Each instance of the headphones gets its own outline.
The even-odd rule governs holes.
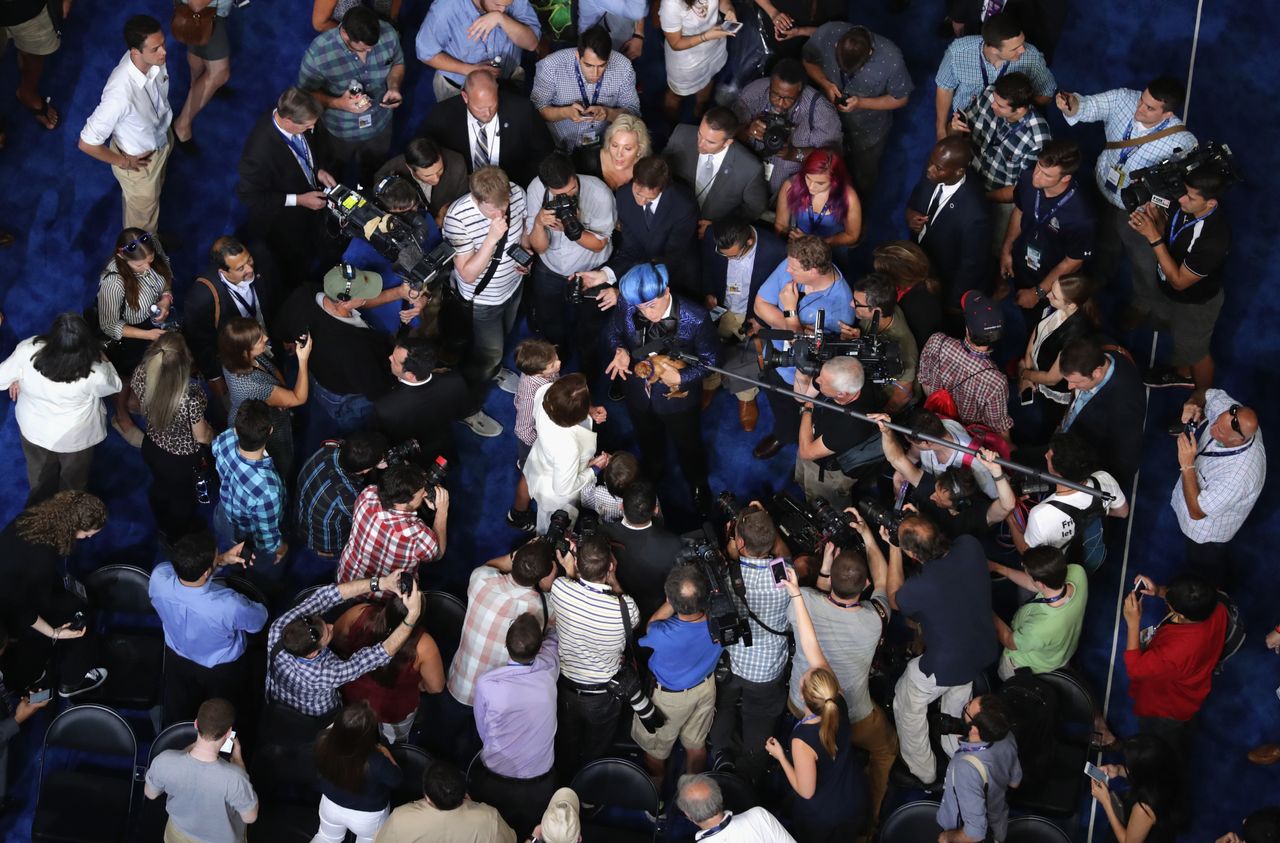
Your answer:
[[[952,496],[952,506],[958,510],[968,505],[970,501],[959,480],[959,472],[949,469],[937,476],[941,486]]]
[[[353,265],[344,261],[341,265],[342,274],[345,284],[344,290],[335,297],[338,302],[350,302],[352,298],[351,292],[354,281],[356,278],[356,271]]]

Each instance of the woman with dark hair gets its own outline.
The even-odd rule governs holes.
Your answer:
[[[421,693],[438,694],[445,688],[445,671],[439,649],[431,635],[419,627],[414,630],[389,663],[341,687],[341,695],[349,703],[364,700],[369,704],[381,724],[382,735],[390,744],[407,740],[419,706]],[[401,599],[393,597],[385,602],[358,603],[340,616],[334,626],[334,650],[344,658],[367,646],[380,643],[406,619],[407,612]]]
[[[69,575],[66,560],[78,542],[96,535],[106,525],[107,511],[101,499],[82,491],[63,491],[43,502],[28,507],[0,532],[0,580],[6,584],[0,591],[0,620],[16,638],[0,662],[6,684],[12,688],[26,688],[38,681],[53,658],[52,674],[46,675],[45,688],[57,680],[59,694],[67,698],[91,689],[106,680],[106,669],[92,667],[96,656],[92,638],[86,639],[83,618],[88,602],[66,586],[63,578]]]
[[[400,785],[403,776],[388,748],[380,739],[377,717],[366,701],[346,705],[332,725],[318,736],[315,747],[315,766],[320,779],[319,829],[311,843],[342,843],[349,830],[358,843],[371,843],[390,813],[390,795]]]
[[[1084,275],[1072,274],[1054,281],[1048,293],[1046,313],[1032,331],[1023,359],[1019,362],[1017,396],[1011,396],[1011,413],[1015,418],[1015,437],[1021,442],[1039,442],[1058,425],[1073,395],[1059,369],[1059,359],[1062,350],[1071,340],[1095,333],[1099,324],[1098,311],[1091,297],[1093,285]],[[1027,393],[1032,395],[1032,404],[1026,404]]]
[[[858,244],[862,231],[862,215],[860,201],[851,183],[841,156],[826,149],[816,149],[806,156],[800,172],[785,181],[780,188],[776,204],[775,230],[780,236],[790,239],[807,234],[822,238],[830,245],[838,263],[845,263],[850,249]]]
[[[164,251],[155,235],[136,228],[125,228],[117,238],[115,252],[101,274],[96,304],[99,330],[109,341],[107,355],[126,384],[116,398],[116,413],[111,425],[134,447],[142,447],[143,435],[129,414],[129,379],[150,343],[163,334],[173,307],[173,274]]]
[[[113,366],[104,357],[99,342],[84,319],[77,313],[58,314],[48,332],[22,341],[0,366],[0,389],[8,389],[11,400],[16,402],[15,412],[29,480],[28,506],[44,500],[60,489],[84,489],[87,485],[94,447],[106,437],[106,412],[101,399],[120,392],[121,380]]]
[[[1130,786],[1123,799],[1115,797],[1107,784],[1091,779],[1092,796],[1102,805],[1117,843],[1173,843],[1186,821],[1185,807],[1182,802],[1181,779],[1185,771],[1173,747],[1161,737],[1151,734],[1138,734],[1123,742],[1124,763],[1120,765],[1109,764],[1101,767],[1110,779],[1126,778]]]
[[[268,451],[280,476],[287,484],[290,480],[293,457],[293,433],[290,409],[306,404],[309,393],[308,361],[313,347],[310,337],[300,338],[295,346],[298,363],[298,374],[293,389],[286,388],[283,374],[269,356],[267,335],[256,318],[237,317],[224,324],[219,336],[219,351],[230,403],[228,418],[234,420],[242,402],[249,399],[263,400],[271,410],[273,429],[268,442]]]
[[[593,407],[586,377],[580,373],[573,373],[542,387],[534,394],[534,424],[537,436],[523,469],[531,498],[537,505],[537,532],[546,533],[552,513],[563,508],[576,518],[581,491],[596,481],[596,471],[603,470],[609,461],[609,454],[597,454],[597,436],[593,425],[604,419],[603,407]]]
[[[141,456],[153,475],[148,497],[161,535],[170,542],[201,526],[195,519],[196,505],[195,478],[203,458],[211,466],[213,461],[205,448],[212,442],[213,432],[204,415],[207,404],[205,393],[192,376],[193,360],[185,339],[178,332],[167,332],[154,341],[133,373],[130,386],[138,397],[147,425]]]
[[[928,256],[917,243],[907,240],[885,242],[873,251],[873,269],[892,279],[897,292],[898,304],[917,342],[918,348],[922,348],[931,336],[941,328],[943,314],[940,294],[942,288],[933,272]]]

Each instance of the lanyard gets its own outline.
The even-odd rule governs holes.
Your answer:
[[[1175,213],[1170,225],[1171,232],[1167,241],[1171,244],[1180,236],[1183,231],[1196,225],[1196,223],[1206,220],[1216,212],[1216,207],[1203,217],[1198,218],[1186,215],[1180,210]],[[1185,217],[1186,221],[1179,225],[1179,220]]]
[[[1051,604],[1064,598],[1067,595],[1068,589],[1064,584],[1063,590],[1057,594],[1058,595],[1037,597],[1029,601],[1030,604]]]
[[[241,296],[232,285],[223,278],[224,285],[229,293],[240,305],[245,311],[255,318],[259,317],[258,316],[257,295],[250,286],[250,293],[252,297],[252,303]]]
[[[1032,224],[1027,234],[1027,240],[1032,239],[1041,226],[1055,215],[1061,207],[1066,205],[1075,194],[1076,187],[1073,183],[1047,210],[1043,216],[1040,213],[1041,200],[1044,192],[1037,189],[1035,196],[1035,203]]]
[[[1204,448],[1197,453],[1197,457],[1213,458],[1233,456],[1242,453],[1250,448],[1256,439],[1252,438],[1240,447],[1229,450],[1211,452],[1207,450],[1215,440],[1211,440]]]
[[[1011,135],[1015,138],[1020,135],[1024,127],[1029,124],[1029,116],[1023,116],[1025,117],[1016,124],[1007,124],[1005,130],[1002,135],[998,132],[993,132],[991,137],[988,142],[987,147],[988,151],[1002,145]]]
[[[829,602],[838,607],[844,609],[854,608],[860,606],[860,600],[856,600],[847,603],[837,600],[831,593],[827,593],[826,598]]]
[[[1116,166],[1122,168],[1128,159],[1138,147],[1128,147],[1121,151]],[[1122,140],[1127,141],[1131,139],[1135,118],[1131,117]],[[1168,126],[1171,118],[1167,118],[1152,130],[1151,133],[1159,132]]]
[[[603,71],[594,86],[593,94],[589,103],[585,83],[579,65],[575,62],[574,66],[575,72],[575,78],[580,90],[584,107],[590,107],[595,106],[598,102],[604,75]]]
[[[721,832],[730,824],[733,816],[731,812],[726,812],[725,818],[717,825],[705,830],[697,836],[697,840],[704,840]]]
[[[979,67],[982,77],[984,90],[992,84],[992,80],[990,80],[986,69],[986,62],[980,51],[979,58]],[[998,81],[1009,69],[1011,62],[1006,61],[996,74],[995,81]]]

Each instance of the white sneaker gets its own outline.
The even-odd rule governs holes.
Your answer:
[[[501,390],[510,394],[516,394],[518,385],[519,375],[511,370],[504,367],[495,375],[494,379]]]
[[[483,411],[478,412],[465,418],[461,421],[474,433],[481,437],[490,438],[499,436],[503,431],[503,426]]]
[[[61,698],[71,698],[99,687],[107,680],[108,672],[106,668],[97,667],[89,670],[79,684],[74,686],[61,686],[58,693]]]

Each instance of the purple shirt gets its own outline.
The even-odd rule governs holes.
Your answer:
[[[553,765],[556,724],[557,679],[559,674],[558,640],[553,629],[547,636],[532,664],[524,665],[513,662],[485,673],[475,682],[474,713],[477,729],[482,742],[481,759],[487,769],[498,775],[520,779],[535,778],[548,772]]]

